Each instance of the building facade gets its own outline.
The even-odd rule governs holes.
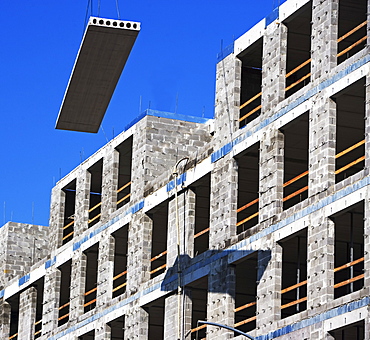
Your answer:
[[[52,191],[49,228],[8,222],[0,231],[1,253],[4,269],[0,275],[0,339],[99,339],[242,339],[246,338],[225,328],[197,323],[202,320],[233,327],[258,339],[370,339],[370,135],[370,73],[368,0],[287,0],[219,55],[216,73],[215,116],[212,120],[148,110],[122,132],[56,184]]]

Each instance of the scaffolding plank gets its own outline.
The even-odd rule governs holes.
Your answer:
[[[56,123],[56,129],[95,133],[98,131],[118,81],[140,29],[140,23],[136,22],[106,19],[94,17],[90,17],[69,81],[62,103]]]

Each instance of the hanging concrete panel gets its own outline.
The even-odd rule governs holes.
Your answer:
[[[118,81],[140,29],[140,23],[136,22],[115,20],[90,17],[69,81],[58,116],[56,124],[56,129],[95,133],[98,131]]]

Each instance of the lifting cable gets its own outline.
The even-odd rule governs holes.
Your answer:
[[[85,18],[83,30],[83,34],[85,30],[87,25],[89,15],[91,16],[93,15],[93,7],[92,0],[88,0],[87,3]],[[118,0],[115,0],[115,4],[117,13],[117,16],[118,20],[121,20],[119,6]],[[97,13],[97,17],[101,17],[100,16],[101,0],[98,0],[98,6]],[[89,10],[90,10],[90,14],[89,14]]]

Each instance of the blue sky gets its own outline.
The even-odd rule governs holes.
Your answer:
[[[123,131],[124,127],[140,113],[140,97],[142,112],[149,107],[156,110],[174,112],[178,97],[177,112],[186,115],[213,117],[216,56],[220,50],[221,44],[225,47],[270,13],[279,0],[236,0],[232,1],[220,0],[153,1],[147,0],[127,1],[119,0],[121,19],[141,22],[141,30],[102,123],[103,130],[96,134],[55,130],[54,126],[73,65],[83,34],[88,0],[40,1],[13,0],[0,2],[0,20],[1,24],[0,43],[0,72],[1,76],[0,107],[0,153],[2,161],[0,167],[0,225],[8,221],[48,225],[50,197],[51,190],[55,183],[105,144],[107,140]],[[100,0],[100,17],[117,18],[115,0]],[[93,15],[98,15],[98,0],[93,0]]]

